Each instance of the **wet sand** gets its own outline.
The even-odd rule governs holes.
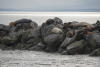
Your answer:
[[[61,55],[58,53],[50,53],[35,51],[28,51],[22,50],[24,51],[17,50],[11,51],[13,50],[5,51],[0,50],[0,67],[100,67],[100,57],[91,57],[87,55]]]

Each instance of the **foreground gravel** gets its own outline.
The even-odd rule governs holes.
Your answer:
[[[57,53],[50,53],[35,51],[21,51],[17,50],[11,51],[12,50],[6,51],[4,51],[0,50],[0,67],[100,67],[100,57],[90,57],[87,55],[72,55],[74,56],[70,55],[61,55]]]

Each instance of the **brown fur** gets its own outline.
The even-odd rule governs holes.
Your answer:
[[[14,22],[10,22],[9,25],[11,27],[15,26],[14,25]]]

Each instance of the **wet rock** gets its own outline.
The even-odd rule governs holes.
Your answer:
[[[97,29],[100,33],[100,21],[98,19],[97,22],[94,24],[93,24],[95,28],[96,31]]]
[[[75,25],[76,27],[79,22],[75,21],[71,21],[73,22],[68,22],[64,23],[64,29],[71,28],[71,29],[75,27]]]
[[[40,42],[41,43],[39,43],[33,47],[32,46],[29,50],[41,51],[43,51],[46,47],[46,45]]]
[[[90,56],[100,56],[100,48],[93,50],[90,54]]]
[[[2,43],[7,41],[3,40],[3,38],[8,36],[10,31],[8,30],[10,30],[9,26],[1,24],[0,25],[0,49],[4,49],[5,45],[6,44]]]
[[[9,26],[8,26],[1,24],[0,25],[0,37],[7,36],[8,34],[10,29]]]
[[[30,29],[34,29],[38,27],[37,23],[29,19],[22,19],[15,21],[14,24],[13,23],[9,24],[11,25],[13,29],[11,30],[18,31],[24,29],[25,30]],[[15,26],[12,26],[13,24]]]
[[[75,26],[81,27],[79,26],[84,27],[92,27],[90,28],[95,27],[93,25],[86,22],[81,22],[79,23]]]
[[[60,54],[61,53],[65,51],[66,51],[66,47],[68,46],[71,41],[72,38],[66,37],[64,41],[62,43],[59,49]]]
[[[100,33],[93,32],[92,34],[88,35],[87,40],[89,44],[89,45],[91,48],[91,50],[93,50],[97,48],[100,48],[100,39],[99,39],[100,37]]]
[[[19,44],[18,42],[14,48],[20,50],[25,50],[25,44],[19,42]]]
[[[31,29],[26,31],[22,34],[21,41],[21,43],[25,44],[25,48],[27,49],[31,49],[30,48],[35,46],[36,45],[41,41],[40,36],[39,29],[34,29],[36,30]]]
[[[63,28],[63,24],[62,20],[56,17],[53,19],[49,19],[44,23],[42,25],[40,30],[42,41],[45,45],[46,43],[47,48],[44,50],[50,52],[48,51],[53,52],[57,51],[61,43],[64,39],[64,33]]]
[[[87,41],[86,40],[87,45],[84,47],[83,54],[90,54],[91,53],[91,49],[88,45]]]
[[[15,49],[27,49],[27,50],[31,47],[32,47],[38,43],[40,42],[40,35],[39,28],[37,23],[29,19],[21,19],[14,22],[11,22],[10,25],[11,29],[11,33],[14,33],[12,32],[16,33],[17,36],[14,38],[17,38],[17,43],[19,44],[14,44],[18,47]]]
[[[6,46],[4,45],[6,44],[0,44],[0,49],[4,50]]]
[[[67,53],[72,55],[75,54],[83,54],[84,53],[84,49],[87,44],[86,41],[82,40],[78,41],[77,41],[71,44],[67,47]]]
[[[66,38],[61,45],[59,50],[61,54],[77,54],[86,53],[91,51],[89,50],[88,49],[87,47],[89,46],[87,46],[86,43],[87,30],[83,29],[78,28],[80,29],[76,28],[76,29],[71,28],[68,32],[67,30]],[[68,49],[72,44],[73,46],[74,47],[70,50],[69,48],[67,51],[67,47]],[[84,40],[85,45],[82,44],[81,40]],[[82,51],[82,49],[86,49],[82,52],[78,52],[78,51]],[[85,52],[85,50],[87,50],[89,51]],[[75,23],[78,24],[80,23]],[[65,28],[65,30],[66,30],[66,29]],[[75,45],[74,46],[74,44],[75,44]],[[80,48],[79,49],[79,47],[80,47]],[[81,49],[81,47],[82,47],[82,48]],[[75,52],[74,53],[74,51],[75,51]],[[69,52],[71,53],[68,53]]]
[[[91,31],[92,29],[93,31],[94,26],[91,24],[84,22],[78,22],[74,21],[72,22],[64,23],[64,29],[68,31],[73,29],[73,30],[77,29],[75,30],[84,29]]]
[[[39,28],[37,24],[38,23],[36,23],[33,21],[29,19],[21,19],[14,22],[12,22],[9,24],[9,28],[10,28],[8,31],[8,27],[7,29],[6,26],[2,25],[0,27],[2,31],[2,28],[5,33],[7,31],[7,34],[5,34],[6,35],[1,38],[0,39],[1,43],[6,45],[6,49],[8,47],[9,48],[10,46],[12,50],[12,48],[17,49],[28,49],[33,46],[40,42],[40,38],[38,37],[40,37]],[[4,35],[4,33],[2,34]],[[8,32],[9,31],[9,34]]]
[[[1,43],[6,45],[8,47],[15,47],[15,44],[17,44],[18,40],[17,34],[15,33],[9,33],[9,35],[7,36],[2,37],[1,42]]]

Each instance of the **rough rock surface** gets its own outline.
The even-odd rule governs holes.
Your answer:
[[[46,49],[45,50],[49,52],[53,52],[58,51],[59,46],[60,46],[63,41],[65,37],[64,38],[63,24],[62,20],[56,17],[53,19],[49,19],[44,23],[42,25],[40,29],[41,39],[42,37],[42,42],[46,45]]]

